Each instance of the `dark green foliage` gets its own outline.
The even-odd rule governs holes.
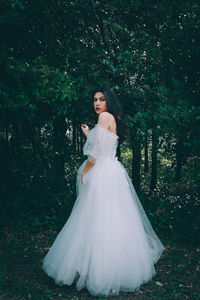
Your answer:
[[[141,199],[144,197],[143,202],[150,220],[157,232],[177,239],[180,243],[181,240],[198,246],[200,243],[200,226],[199,228],[200,221],[200,217],[198,208],[200,204],[200,197],[199,190],[189,190],[188,193],[184,190],[173,190],[173,191],[163,186],[159,189],[150,194],[146,193]]]

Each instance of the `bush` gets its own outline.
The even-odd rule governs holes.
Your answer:
[[[200,216],[197,208],[200,204],[200,200],[199,196],[200,194],[198,190],[187,190],[187,191],[174,188],[175,189],[170,190],[166,187],[162,187],[162,189],[157,189],[152,192],[147,193],[143,193],[140,198],[143,203],[144,208],[148,215],[151,222],[155,229],[163,235],[168,235],[177,239],[189,242],[197,245],[200,241],[200,236],[199,232],[200,228]]]

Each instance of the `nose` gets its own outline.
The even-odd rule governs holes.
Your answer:
[[[101,103],[100,100],[97,100],[96,103],[97,106],[100,106]]]

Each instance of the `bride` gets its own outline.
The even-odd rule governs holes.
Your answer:
[[[70,285],[75,282],[77,290],[87,288],[91,295],[102,296],[118,295],[119,291],[132,292],[151,279],[156,273],[154,265],[160,257],[165,248],[154,231],[139,200],[132,183],[125,169],[116,156],[116,151],[119,140],[123,140],[123,128],[121,118],[121,106],[114,92],[109,88],[100,88],[93,93],[93,105],[94,111],[98,116],[98,122],[90,131],[86,124],[81,124],[81,129],[87,138],[83,148],[83,153],[88,156],[79,168],[76,181],[77,197],[70,216],[44,258],[42,268],[59,286]]]

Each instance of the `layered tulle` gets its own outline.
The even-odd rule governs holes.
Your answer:
[[[95,157],[95,164],[93,168],[85,174],[83,185],[81,182],[81,173],[87,161],[84,161],[79,169],[77,176],[77,198],[69,218],[43,260],[43,270],[60,286],[65,284],[70,285],[75,281],[78,291],[85,287],[93,295],[98,295],[107,296],[114,290],[117,295],[121,291],[133,291],[142,284],[150,280],[156,273],[154,265],[161,255],[164,247],[154,231],[142,207],[129,177],[123,166],[116,157],[108,156]],[[108,135],[102,126],[101,131]]]

